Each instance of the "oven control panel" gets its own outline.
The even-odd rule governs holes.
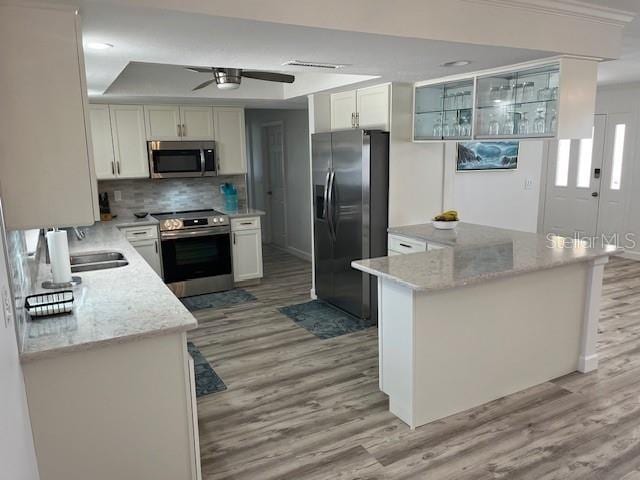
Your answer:
[[[225,215],[215,215],[215,216],[192,218],[175,218],[165,219],[160,221],[160,231],[170,231],[216,226],[225,226],[229,225],[229,218]]]

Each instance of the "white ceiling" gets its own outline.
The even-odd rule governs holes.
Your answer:
[[[105,42],[113,44],[114,48],[98,51],[85,49],[85,57],[89,95],[93,101],[111,101],[202,102],[208,100],[260,108],[302,107],[306,105],[305,95],[313,92],[339,89],[357,82],[374,83],[384,81],[410,82],[526,61],[550,56],[554,52],[469,44],[316,28],[223,17],[138,6],[133,2],[109,2],[94,0],[79,0],[84,42]],[[206,74],[198,74],[181,69],[182,65],[233,67],[282,71],[296,74],[296,81],[292,86],[244,79],[238,91],[222,91],[212,86],[192,93],[191,88],[207,79]],[[625,58],[620,62],[610,62],[602,67],[601,78],[604,83],[637,76],[640,81],[640,30],[637,19],[625,37]],[[292,59],[346,64],[345,68],[330,72],[281,66],[285,62]],[[588,0],[595,4],[638,11],[640,0]],[[444,62],[461,59],[473,60],[468,67],[445,68],[440,66]]]
[[[244,99],[248,105],[256,98],[277,106],[290,99],[300,105],[300,97],[307,94],[373,78],[379,81],[413,81],[525,61],[549,56],[550,52],[475,45],[321,29],[162,10],[83,1],[81,9],[84,42],[105,42],[113,44],[114,48],[97,51],[85,49],[88,89],[91,98],[106,101],[160,97],[165,101],[183,99],[228,99],[235,103]],[[206,76],[182,70],[175,65],[236,67],[282,71],[298,74],[296,83],[291,86],[244,80],[241,88],[234,92],[221,92],[214,85],[192,94],[191,88],[205,80]],[[284,62],[295,59],[307,61],[334,62],[348,65],[335,74],[282,66]],[[445,68],[440,66],[443,62],[460,59],[474,60],[468,67]]]
[[[603,85],[610,84],[635,82],[640,81],[640,16],[636,16],[634,20],[624,28],[622,54],[619,60],[610,61],[601,63],[599,67],[598,78],[598,82]],[[588,3],[625,10],[640,15],[640,0],[584,0]]]

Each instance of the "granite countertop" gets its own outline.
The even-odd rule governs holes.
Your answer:
[[[351,262],[353,267],[364,272],[391,280],[418,291],[432,291],[458,287],[502,277],[537,271],[621,253],[623,249],[613,246],[592,246],[563,237],[549,237],[536,234],[461,223],[456,232],[435,230],[429,225],[418,225],[389,229],[389,232],[447,245],[451,247],[424,252],[363,260]]]
[[[70,254],[108,250],[122,252],[130,264],[124,267],[73,274],[82,276],[82,283],[73,289],[75,298],[72,314],[27,321],[20,361],[26,362],[73,351],[86,350],[111,343],[119,343],[154,336],[190,330],[197,326],[196,320],[125,238],[118,227],[155,224],[156,220],[148,217],[141,220],[133,218],[118,218],[108,222],[100,222],[86,229],[86,238],[79,242],[70,231],[69,236]],[[32,287],[32,293],[47,292],[39,286],[43,280],[50,279],[50,267],[44,263],[44,254],[39,266],[37,283]]]
[[[236,209],[230,210],[232,209],[221,208],[219,207],[215,209],[222,213],[227,215],[232,218],[252,217],[257,216],[263,216],[267,213],[264,211],[247,207],[243,207]]]
[[[505,242],[517,237],[531,235],[527,233],[463,222],[460,222],[455,229],[449,230],[443,230],[437,229],[430,223],[412,225],[396,227],[392,227],[388,229],[388,234],[400,235],[405,237],[453,247],[460,246],[474,246]]]

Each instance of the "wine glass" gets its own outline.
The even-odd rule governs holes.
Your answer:
[[[537,114],[533,124],[534,133],[539,134],[544,134],[545,132],[546,121],[545,120],[545,112],[543,107],[537,107]]]
[[[442,136],[442,120],[440,116],[439,115],[435,122],[433,128],[433,137],[441,138]]]
[[[504,116],[502,131],[504,135],[513,135],[515,132],[515,127],[513,115],[513,112],[509,112],[505,111]]]
[[[446,121],[443,123],[442,130],[443,137],[447,137],[451,136],[451,128],[448,122]]]
[[[551,115],[550,125],[549,129],[551,133],[555,133],[557,130],[557,119],[556,110],[554,109],[552,109],[552,117]]]
[[[491,113],[490,117],[489,126],[489,135],[493,135],[495,136],[499,135],[500,131],[500,128],[499,123],[495,117],[495,113]]]
[[[518,133],[519,135],[523,135],[525,136],[529,134],[529,127],[530,129],[529,121],[527,117],[527,112],[522,112],[521,115],[520,119],[518,123]]]

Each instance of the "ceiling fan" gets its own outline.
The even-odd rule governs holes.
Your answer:
[[[253,70],[246,70],[234,68],[206,67],[195,67],[187,66],[186,69],[198,73],[209,73],[213,75],[213,78],[202,83],[191,90],[194,91],[204,88],[215,82],[220,90],[228,90],[237,89],[240,85],[242,77],[266,81],[286,83],[293,83],[296,78],[292,75],[272,72]]]

